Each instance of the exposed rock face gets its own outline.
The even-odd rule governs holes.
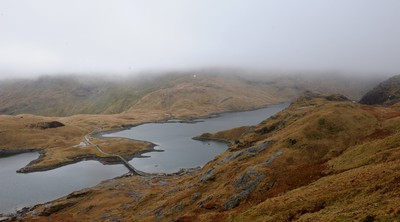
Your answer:
[[[253,169],[252,169],[248,171],[247,171],[241,175],[233,182],[235,188],[236,194],[232,196],[225,202],[223,206],[224,210],[229,210],[234,208],[240,205],[240,202],[248,198],[257,187],[260,183],[265,177],[265,174],[257,171]]]
[[[349,101],[349,99],[345,96],[341,94],[334,94],[327,96],[324,98],[330,101]]]
[[[77,203],[73,202],[68,202],[70,203],[66,203],[55,205],[45,209],[45,210],[38,215],[42,216],[48,216],[57,212],[64,210],[66,208],[74,206]]]
[[[396,75],[381,83],[372,90],[365,94],[360,101],[360,103],[370,105],[377,105],[375,104],[384,105],[392,105],[398,102],[400,102],[400,75]]]
[[[324,98],[329,101],[349,101],[349,99],[345,96],[341,94],[335,93],[336,94],[324,95],[316,92],[310,91],[307,91],[303,92],[302,96],[299,97],[299,100],[304,99],[322,98]]]
[[[214,168],[211,168],[211,169],[207,171],[207,172],[202,175],[201,174],[200,180],[203,184],[204,183],[210,180],[214,180],[215,178],[215,172]]]
[[[45,129],[52,128],[56,128],[66,126],[62,123],[57,121],[52,121],[48,122],[41,122],[34,124],[30,124],[29,127],[32,128]]]
[[[272,143],[271,141],[268,141],[266,142],[256,146],[253,146],[249,148],[239,151],[234,152],[223,159],[222,162],[229,162],[240,157],[243,159],[250,158],[248,157],[254,156],[263,151],[267,149]]]

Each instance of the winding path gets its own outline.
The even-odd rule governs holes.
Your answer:
[[[146,173],[138,170],[133,167],[126,159],[121,156],[122,155],[108,153],[102,150],[99,146],[94,143],[90,141],[89,136],[90,135],[85,135],[84,138],[87,143],[93,146],[101,153],[105,155],[112,156],[119,158],[122,162],[129,170],[131,172],[137,175],[143,176],[147,176],[150,175]]]

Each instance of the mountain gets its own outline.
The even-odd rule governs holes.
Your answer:
[[[360,101],[360,103],[364,104],[373,105],[377,104],[382,105],[392,105],[396,103],[400,102],[400,75],[397,75],[392,77],[385,81],[381,83],[372,90],[365,94]]]
[[[288,108],[255,126],[243,127],[202,136],[230,141],[231,147],[199,170],[194,170],[178,175],[144,177],[134,176],[118,178],[104,182],[94,187],[76,192],[52,202],[36,206],[24,213],[22,221],[108,221],[112,220],[141,221],[398,221],[400,217],[400,107],[365,106],[348,100],[343,96],[325,96],[309,93],[292,104]]]
[[[142,80],[135,79],[113,80],[109,80],[101,78],[96,79],[92,79],[88,77],[68,76],[57,76],[53,77],[49,76],[45,76],[34,80],[21,80],[9,81],[0,83],[0,114],[31,114],[47,116],[67,116],[77,114],[97,114],[101,113],[106,114],[120,113],[129,108],[143,95],[161,87],[159,83],[162,82],[162,86],[168,86],[169,81],[173,81],[166,77],[158,79],[161,81]]]
[[[197,70],[184,72],[168,73],[161,75],[153,75],[149,77],[129,77],[109,79],[102,77],[58,76],[46,76],[33,80],[0,81],[0,114],[16,115],[21,114],[30,114],[46,116],[69,116],[79,114],[114,114],[126,112],[145,112],[158,110],[167,111],[172,115],[179,113],[188,116],[201,113],[206,113],[210,109],[218,111],[228,111],[252,109],[274,103],[293,100],[300,94],[308,90],[323,93],[341,93],[354,100],[358,100],[371,86],[377,83],[380,79],[337,76],[333,77],[313,75],[273,75],[257,74],[234,70]]]

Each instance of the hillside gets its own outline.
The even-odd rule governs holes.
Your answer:
[[[380,80],[379,78],[333,77],[310,75],[301,77],[294,75],[271,75],[251,74],[235,70],[200,70],[177,73],[169,73],[157,76],[111,79],[73,76],[59,76],[54,77],[48,76],[33,80],[4,81],[0,83],[0,114],[14,115],[21,114],[30,114],[46,116],[69,116],[79,114],[115,114],[125,112],[144,112],[157,110],[168,111],[172,116],[182,112],[188,116],[198,113],[199,109],[204,115],[210,108],[225,111],[252,109],[278,102],[292,100],[305,91],[309,90],[324,93],[341,93],[354,100],[358,100],[362,95]]]
[[[283,111],[255,126],[238,128],[205,136],[225,139],[232,142],[230,149],[217,157],[200,170],[190,172],[180,176],[126,177],[107,181],[95,187],[77,192],[53,202],[37,206],[25,213],[23,221],[54,221],[58,220],[71,221],[116,221],[120,220],[135,221],[395,221],[400,220],[400,108],[366,106],[346,100],[341,96],[333,96],[327,97],[316,95],[302,98]]]
[[[385,81],[381,83],[372,90],[365,94],[360,101],[360,103],[365,104],[372,105],[376,104],[385,105],[392,105],[396,103],[400,102],[400,75],[399,75],[392,77]]]
[[[188,76],[183,80],[174,84],[174,86],[160,89],[146,95],[142,98],[130,109],[126,112],[137,112],[140,110],[161,110],[166,111],[172,116],[179,114],[186,116],[198,115],[198,113],[206,115],[209,110],[216,109],[222,111],[238,111],[258,108],[264,105],[278,103],[293,100],[306,91],[310,91],[324,93],[336,93],[340,92],[356,100],[360,97],[359,93],[368,90],[368,86],[376,80],[370,79],[366,80],[347,78],[324,78],[313,76],[296,77],[296,76],[247,77],[243,77],[239,74],[234,75],[204,75]],[[348,86],[353,83],[353,87]]]
[[[80,161],[86,158],[107,160],[106,156],[98,152],[95,147],[90,146],[85,149],[80,149],[76,146],[84,141],[84,136],[94,131],[104,131],[110,129],[119,129],[124,126],[176,118],[191,118],[229,111],[254,109],[270,104],[291,100],[310,88],[316,91],[344,91],[352,95],[355,89],[365,87],[360,80],[353,88],[347,86],[357,79],[335,78],[316,78],[306,77],[302,79],[297,77],[261,76],[242,76],[237,73],[216,73],[212,74],[208,71],[197,72],[196,77],[192,74],[184,73],[150,77],[120,81],[91,80],[86,78],[68,77],[44,77],[35,81],[20,81],[0,88],[1,94],[8,99],[0,101],[11,106],[22,103],[26,105],[14,110],[10,107],[9,112],[24,112],[33,111],[41,113],[64,114],[78,112],[88,112],[99,109],[107,113],[111,110],[124,111],[118,114],[84,114],[62,117],[37,116],[29,114],[9,115],[0,115],[0,153],[17,152],[34,149],[42,152],[41,158],[24,168],[24,172],[28,172],[49,169]],[[127,140],[114,140],[112,145],[103,146],[106,142],[100,139],[92,138],[107,150],[130,158],[136,153],[149,149],[149,144]],[[45,124],[53,121],[57,121],[66,126],[45,130],[29,126]],[[92,86],[87,94],[83,93],[81,97],[74,95],[83,87]],[[106,92],[115,92],[122,89],[126,90],[121,92],[116,96],[109,96]],[[132,91],[131,97],[125,94]]]
[[[109,80],[100,78],[96,79],[92,79],[88,77],[67,76],[57,77],[46,76],[33,80],[19,80],[0,82],[0,114],[16,115],[17,114],[30,114],[46,116],[68,116],[76,114],[111,114],[120,113],[129,108],[139,99],[145,94],[153,91],[162,87],[168,87],[175,77],[161,77],[156,81],[152,81],[152,78],[140,80],[139,79]]]

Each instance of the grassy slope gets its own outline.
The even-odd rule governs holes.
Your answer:
[[[102,130],[125,125],[171,118],[202,116],[218,112],[252,109],[274,103],[291,100],[306,89],[321,90],[314,83],[292,77],[260,77],[247,79],[238,75],[227,75],[196,72],[198,77],[194,78],[192,74],[184,73],[145,78],[141,80],[133,79],[127,79],[119,82],[72,77],[42,77],[35,81],[26,81],[3,83],[0,88],[0,109],[7,113],[31,112],[52,115],[68,115],[74,113],[118,113],[125,110],[122,114],[104,115],[78,115],[63,117],[44,117],[24,114],[15,116],[0,116],[0,149],[17,150],[35,148],[43,150],[45,154],[42,159],[31,166],[30,170],[44,169],[62,164],[74,162],[86,156],[103,156],[92,147],[85,149],[74,147],[83,141],[83,136],[95,130]],[[148,148],[148,144],[122,140],[115,144],[103,145],[104,149],[126,155]],[[28,124],[56,120],[64,123],[66,127],[45,130],[31,129]],[[327,81],[325,91],[329,92],[347,88],[343,83],[346,79],[338,79],[334,81]]]
[[[94,130],[104,130],[118,127],[122,125],[135,124],[151,121],[156,121],[168,118],[172,118],[170,110],[174,110],[174,117],[187,117],[188,113],[192,116],[200,116],[218,112],[229,111],[230,107],[216,105],[219,101],[213,100],[208,103],[207,110],[198,108],[204,98],[213,97],[217,93],[235,96],[234,101],[242,105],[237,109],[249,109],[271,103],[275,103],[280,100],[273,100],[266,96],[259,96],[261,90],[252,92],[246,97],[242,97],[237,93],[232,92],[231,83],[235,81],[235,86],[243,88],[244,81],[234,79],[218,87],[218,92],[213,91],[211,87],[202,85],[202,83],[193,82],[193,76],[183,75],[172,75],[168,76],[157,77],[157,81],[150,81],[141,86],[142,92],[155,88],[168,91],[183,92],[201,88],[201,90],[194,90],[190,95],[192,99],[189,103],[197,103],[193,109],[176,109],[180,104],[189,107],[185,104],[188,94],[180,93],[175,94],[176,102],[159,107],[154,106],[156,99],[147,102],[148,107],[142,106],[149,97],[140,100],[139,105],[125,113],[110,115],[77,115],[66,117],[44,117],[25,114],[13,116],[0,115],[0,150],[23,150],[35,148],[45,151],[45,155],[42,160],[30,166],[28,170],[34,170],[50,168],[61,164],[70,163],[86,156],[96,156],[105,157],[92,147],[82,148],[73,147],[83,141],[83,137]],[[77,106],[69,106],[74,100],[69,99],[68,95],[63,98],[63,93],[58,93],[57,89],[72,88],[71,93],[77,93],[72,86],[77,83],[68,77],[62,81],[46,78],[37,80],[34,86],[39,85],[45,90],[41,92],[31,92],[35,99],[46,101],[48,97],[57,98],[56,102],[62,104],[64,108],[73,110]],[[148,148],[148,144],[140,142],[118,139],[113,139],[113,143],[98,141],[104,150],[124,155],[128,155]],[[65,127],[43,130],[30,128],[29,124],[55,120],[64,123]],[[89,108],[93,105],[99,107],[96,99],[89,101],[84,99],[80,102],[89,102],[81,108]],[[202,81],[213,82],[218,77],[208,76],[202,78]],[[18,94],[20,100],[29,100],[29,97]],[[20,90],[31,91],[33,86],[28,86]],[[114,99],[103,102],[112,101],[116,104],[121,100]],[[49,108],[61,107],[57,105],[49,106],[45,105]],[[31,107],[41,109],[41,106],[36,107],[34,102]],[[46,104],[38,101],[38,106]],[[68,85],[58,87],[60,83]],[[17,83],[23,85],[27,82]],[[4,92],[8,89],[1,88]],[[52,80],[55,83],[47,83]]]
[[[78,114],[115,114],[130,110],[166,110],[173,115],[184,113],[190,115],[200,110],[204,113],[213,106],[218,106],[218,110],[228,111],[255,108],[278,101],[295,99],[299,93],[309,90],[325,93],[335,93],[339,92],[353,99],[359,99],[363,93],[370,89],[371,85],[375,84],[378,80],[370,78],[355,78],[341,77],[333,78],[309,76],[300,77],[292,76],[246,77],[247,73],[242,73],[234,70],[223,72],[215,70],[206,70],[204,71],[190,71],[182,73],[171,73],[159,76],[118,79],[108,79],[72,76],[56,77],[42,77],[36,80],[27,80],[0,82],[0,114],[9,114],[13,115],[26,113],[47,116],[68,116]],[[193,74],[197,74],[197,78],[193,78]]]
[[[253,85],[237,77],[217,76],[199,76],[195,78],[191,76],[185,76],[181,81],[177,81],[174,87],[163,88],[145,96],[134,105],[128,112],[134,112],[138,110],[162,110],[168,112],[172,117],[176,117],[177,115],[189,117],[199,113],[204,115],[209,114],[209,110],[234,111],[252,109],[258,108],[263,105],[277,103],[289,100],[295,95],[288,93],[277,97],[273,88],[265,84]]]
[[[89,155],[103,157],[94,147],[80,148],[74,147],[83,141],[83,137],[94,130],[118,129],[120,125],[136,124],[144,122],[161,120],[167,118],[172,118],[168,108],[163,109],[139,107],[124,113],[111,115],[77,115],[66,117],[45,117],[26,114],[13,116],[0,115],[0,150],[25,150],[33,148],[43,150],[45,153],[42,160],[29,167],[29,170],[45,169],[72,162]],[[130,155],[134,153],[148,148],[149,144],[141,142],[119,139],[97,140],[103,149],[112,153],[118,153],[124,155]],[[149,82],[140,87],[147,90],[154,88],[165,88],[165,90],[187,90],[180,86],[191,80],[191,76],[171,75],[157,78],[158,82]],[[55,120],[63,123],[67,126],[59,128],[43,130],[30,128],[29,124],[47,121],[53,121]],[[207,110],[197,109],[191,109],[189,113],[193,116],[200,116],[218,112],[228,111],[226,107],[221,107],[213,104],[214,100],[210,105]],[[44,99],[45,102],[47,97],[62,97],[62,93],[50,93],[54,88],[48,87],[47,83],[43,85],[44,89],[43,94],[38,95],[33,93],[38,100]],[[240,97],[235,100],[239,103],[249,102],[239,108],[246,109],[254,108],[254,104],[260,101],[254,93],[254,99],[250,99],[246,96],[246,101]],[[190,95],[199,99],[194,99],[190,102],[196,102],[213,93],[209,88],[206,87]],[[75,100],[69,100],[68,96],[56,100],[64,107],[74,109],[68,104]],[[188,115],[185,109],[181,109],[174,112],[174,116],[179,117],[184,117]],[[63,81],[54,80],[57,83],[48,85],[56,87],[59,83],[74,85],[68,77],[67,80]],[[90,108],[92,104],[96,105],[96,100],[88,102],[90,103],[82,108]],[[266,99],[260,104],[264,105],[275,101]],[[226,86],[220,87],[220,92],[223,93],[228,90]],[[182,96],[178,101],[179,105],[186,99]],[[22,101],[30,98],[19,95]],[[168,107],[175,107],[177,104],[168,104]],[[52,80],[45,78],[45,80],[37,80],[46,82]],[[119,99],[110,100],[117,104]],[[59,105],[55,105],[48,108],[57,108]],[[211,79],[216,77],[205,77]],[[153,104],[153,100],[148,103]],[[71,92],[76,93],[72,89]]]
[[[24,80],[4,82],[0,84],[0,113],[13,115],[26,113],[47,116],[68,116],[76,114],[111,114],[120,113],[128,109],[140,99],[144,95],[162,87],[170,87],[172,82],[176,77],[172,76],[159,77],[157,81],[153,81],[153,78],[145,79],[127,79],[120,80],[94,79],[87,77],[68,76],[60,77],[53,77],[48,76],[33,80]]]
[[[112,180],[46,205],[41,205],[35,208],[35,214],[27,214],[26,220],[34,219],[38,221],[59,220],[88,220],[105,221],[123,218],[129,221],[170,221],[174,219],[182,221],[350,221],[376,218],[380,221],[393,221],[400,220],[400,160],[400,107],[370,107],[347,101],[328,101],[322,98],[300,100],[282,112],[254,127],[231,130],[210,136],[218,137],[222,135],[225,140],[230,140],[233,144],[230,149],[217,157],[198,172],[178,177],[131,177]],[[266,141],[270,144],[263,148]],[[36,216],[40,214],[47,217]]]
[[[311,91],[325,94],[336,93],[341,93],[354,100],[357,100],[376,83],[377,79],[370,78],[328,77],[318,77],[311,75],[307,75],[302,77],[294,76],[271,76],[267,77],[259,76],[245,76],[239,73],[228,75],[200,73],[195,79],[191,74],[182,75],[174,81],[174,87],[164,87],[151,93],[147,94],[126,112],[136,112],[140,110],[161,110],[165,111],[172,117],[182,116],[186,117],[198,115],[200,113],[206,114],[209,110],[234,111],[258,108],[268,104],[277,103],[285,101],[292,101],[305,91]]]
[[[28,150],[33,148],[44,151],[44,155],[41,160],[30,166],[24,169],[31,171],[46,169],[55,167],[69,163],[75,162],[84,157],[107,157],[100,153],[92,146],[83,147],[83,148],[76,146],[84,141],[84,136],[90,133],[100,125],[106,128],[111,128],[116,125],[123,125],[126,121],[135,122],[150,120],[143,117],[138,116],[137,119],[125,119],[128,117],[116,115],[95,116],[81,115],[70,117],[57,118],[55,117],[44,117],[29,115],[19,115],[15,116],[0,116],[1,125],[0,126],[0,150],[7,151],[19,151]],[[97,139],[95,142],[99,144],[102,148],[113,153],[118,153],[122,155],[127,155],[150,148],[150,144],[142,142],[133,141],[124,139]],[[39,129],[30,127],[28,125],[47,121],[60,121],[66,126],[52,129]]]

